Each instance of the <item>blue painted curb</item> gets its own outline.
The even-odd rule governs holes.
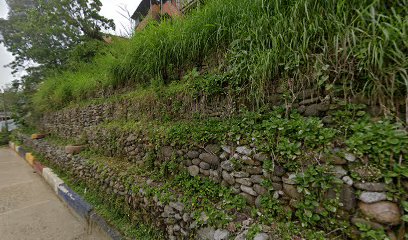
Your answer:
[[[82,217],[86,219],[89,219],[91,211],[93,210],[92,206],[85,201],[76,193],[72,190],[65,184],[60,184],[58,187],[58,195],[63,201],[67,203],[67,205],[71,207],[74,211]]]
[[[19,156],[25,159],[25,156],[26,154],[28,152],[21,147],[18,149],[18,152]]]
[[[105,221],[103,217],[102,217],[98,214],[94,212],[92,212],[90,216],[90,222],[99,226],[111,239],[115,240],[119,240],[123,239],[121,235],[117,230],[110,227],[109,224]]]

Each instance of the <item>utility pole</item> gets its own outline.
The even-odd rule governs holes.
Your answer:
[[[3,97],[3,110],[5,118],[5,124],[6,132],[7,134],[9,129],[8,126],[8,119],[6,115],[7,114],[6,111],[6,100],[5,91],[6,90],[2,89],[3,95],[2,93]]]

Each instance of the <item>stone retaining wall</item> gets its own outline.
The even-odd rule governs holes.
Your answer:
[[[189,149],[180,149],[170,146],[164,146],[154,151],[148,143],[130,133],[121,137],[127,141],[124,145],[125,153],[137,149],[137,158],[130,157],[129,160],[143,164],[147,159],[148,154],[154,153],[156,165],[175,158],[186,168],[191,176],[199,176],[208,178],[224,186],[230,187],[234,193],[241,195],[250,204],[260,208],[260,198],[265,194],[270,194],[282,204],[289,211],[294,211],[296,202],[302,200],[304,196],[298,192],[296,180],[302,177],[302,170],[296,173],[276,164],[269,170],[264,168],[264,162],[273,160],[273,156],[260,152],[253,146],[232,145],[228,146],[211,144],[201,147],[193,147]],[[181,239],[190,236],[194,232],[191,228],[192,220],[190,214],[185,212],[180,202],[172,202],[168,205],[163,205],[156,199],[144,198],[142,186],[146,184],[154,184],[150,179],[142,179],[136,183],[141,189],[138,193],[132,192],[125,188],[118,175],[106,166],[102,169],[87,164],[85,159],[78,156],[67,155],[62,149],[52,146],[41,140],[34,141],[27,138],[24,143],[32,147],[57,163],[61,168],[71,172],[81,179],[97,185],[106,192],[125,198],[127,203],[137,212],[150,212],[149,216],[163,229],[167,231],[169,238]],[[350,166],[360,160],[343,149],[333,149],[333,152],[342,154],[325,155],[320,153],[315,160],[332,168],[331,174],[340,180],[338,196],[342,207],[342,217],[347,219],[353,224],[363,223],[375,229],[380,228],[394,230],[402,223],[401,218],[402,209],[392,196],[384,182],[356,182],[351,176],[352,171],[363,177],[370,174],[368,169],[351,170]],[[336,198],[336,193],[328,191],[327,198]],[[265,187],[263,181],[269,181],[272,187]],[[105,140],[100,138],[99,143]],[[98,146],[104,148],[103,144]]]

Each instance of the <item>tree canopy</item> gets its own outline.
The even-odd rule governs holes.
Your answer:
[[[69,51],[76,45],[92,40],[102,40],[102,30],[114,29],[114,25],[113,21],[104,17],[99,14],[102,5],[99,0],[6,0],[10,9],[8,19],[0,19],[0,31],[3,37],[3,42],[7,48],[16,58],[11,67],[16,70],[29,62],[35,62],[42,68],[61,68],[67,60]]]

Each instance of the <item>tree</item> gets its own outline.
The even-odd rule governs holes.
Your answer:
[[[101,40],[103,36],[102,31],[114,28],[114,24],[112,20],[107,19],[99,14],[102,5],[100,0],[7,0],[10,10],[8,19],[0,19],[0,31],[3,36],[3,42],[8,49],[17,58],[11,65],[14,71],[28,63],[35,62],[43,68],[61,68],[66,62],[69,51],[75,46],[81,43],[94,39]]]

